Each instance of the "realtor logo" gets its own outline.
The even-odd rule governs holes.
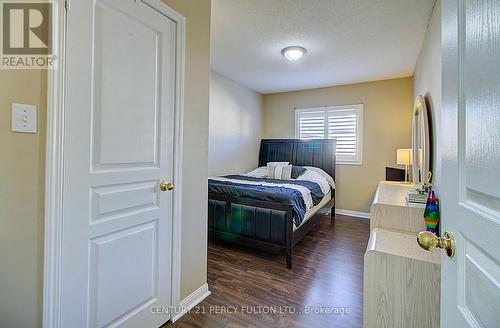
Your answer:
[[[41,69],[52,68],[56,57],[53,53],[52,33],[53,19],[53,3],[49,1],[38,2],[10,1],[1,1],[1,16],[2,20],[1,29],[2,42],[0,67],[3,69]]]

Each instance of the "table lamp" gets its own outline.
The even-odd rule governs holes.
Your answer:
[[[405,183],[409,183],[408,178],[408,168],[412,163],[412,150],[410,149],[397,149],[397,164],[400,165],[405,165]]]

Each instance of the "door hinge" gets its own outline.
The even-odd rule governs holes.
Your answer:
[[[70,0],[65,0],[65,10],[68,11],[70,7]]]

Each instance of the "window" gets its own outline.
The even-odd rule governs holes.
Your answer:
[[[336,153],[338,164],[362,164],[363,125],[363,104],[339,106],[321,107],[323,108],[295,109],[295,132],[296,138],[305,139],[337,139],[337,145]]]

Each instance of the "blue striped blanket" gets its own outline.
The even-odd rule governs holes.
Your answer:
[[[288,180],[263,178],[259,178],[242,175],[226,175],[228,176],[208,178],[208,189],[209,193],[230,196],[248,198],[256,200],[275,202],[285,204],[291,204],[293,208],[294,213],[293,217],[295,225],[298,227],[303,220],[306,211],[313,206],[318,204],[324,196],[319,184],[315,182],[309,181],[292,179]]]

